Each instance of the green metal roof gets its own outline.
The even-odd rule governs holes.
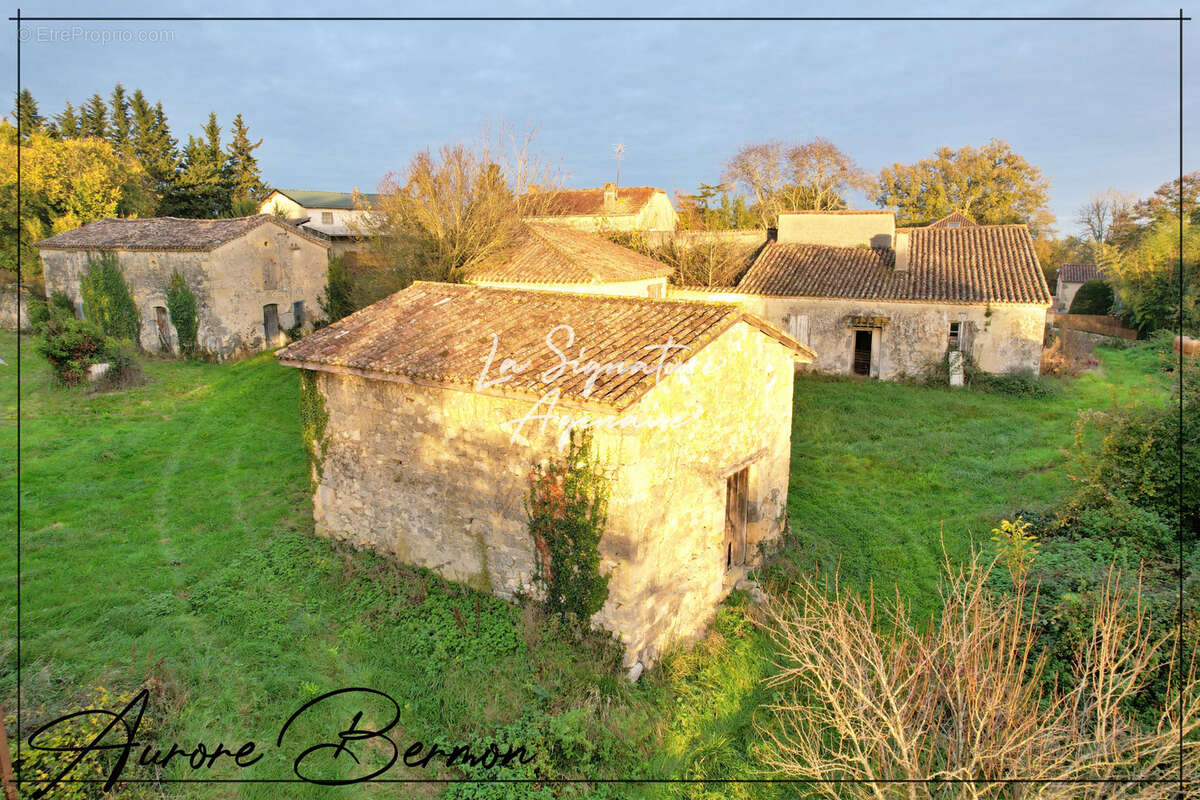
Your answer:
[[[354,209],[353,193],[308,190],[275,189],[280,193],[306,208]],[[378,201],[379,195],[375,194],[362,193],[362,197],[369,203],[374,204]]]

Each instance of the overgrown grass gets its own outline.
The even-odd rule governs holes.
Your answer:
[[[758,775],[753,721],[768,698],[760,682],[771,671],[769,644],[751,625],[743,596],[723,608],[710,636],[695,649],[670,656],[633,688],[616,671],[615,651],[599,640],[573,641],[537,615],[366,553],[352,552],[312,536],[307,458],[299,432],[297,371],[279,367],[269,355],[227,365],[146,360],[148,384],[102,395],[55,386],[48,368],[25,342],[22,381],[22,694],[24,730],[73,708],[97,684],[127,695],[148,676],[160,686],[166,726],[158,742],[258,742],[267,755],[249,770],[167,768],[163,777],[291,778],[293,753],[273,747],[283,719],[305,701],[332,689],[358,685],[386,692],[401,705],[397,741],[471,742],[497,734],[538,749],[560,775],[750,777]],[[1145,348],[1101,352],[1104,375],[1085,375],[1051,398],[1038,400],[806,377],[797,381],[790,515],[793,533],[768,577],[777,584],[798,570],[838,568],[851,585],[897,586],[922,613],[930,613],[942,544],[956,557],[1013,509],[1045,507],[1068,491],[1064,456],[1078,408],[1165,397]],[[0,553],[0,696],[11,714],[16,697],[15,547]],[[575,786],[558,789],[569,796],[784,797],[785,789],[751,785]],[[2,492],[15,498],[16,339],[0,333]],[[343,790],[347,796],[547,797],[545,786],[372,785]],[[172,797],[327,797],[329,789],[301,784],[190,784]],[[355,710],[337,703],[323,723],[304,721],[296,740],[334,741]],[[387,777],[455,777],[459,771],[397,767]],[[0,506],[0,525],[15,532],[15,508]],[[381,723],[388,709],[372,705],[363,723]],[[369,756],[382,766],[383,747]]]

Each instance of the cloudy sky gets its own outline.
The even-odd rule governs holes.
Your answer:
[[[21,54],[22,79],[47,115],[120,83],[162,103],[177,138],[197,132],[211,108],[224,126],[240,111],[264,142],[258,153],[265,181],[278,187],[371,191],[387,171],[401,168],[416,150],[473,137],[487,121],[537,128],[537,149],[566,168],[571,186],[597,185],[615,175],[614,144],[624,143],[621,183],[687,190],[719,179],[724,161],[746,141],[829,138],[869,170],[922,158],[939,146],[980,145],[992,137],[1004,139],[1047,174],[1060,232],[1073,233],[1075,211],[1093,192],[1111,187],[1144,195],[1178,172],[1178,22],[681,21],[25,22]],[[483,15],[544,16],[644,15],[981,16],[986,15],[1175,16],[1180,6],[1157,2],[1122,2],[976,3],[757,2],[750,6],[712,0],[651,4],[640,2],[392,3],[220,2],[170,6],[124,0],[118,3],[27,2],[20,5],[25,16],[280,15]],[[1200,39],[1195,21],[1185,25],[1185,89],[1194,94]],[[1185,169],[1196,169],[1196,103],[1186,107]],[[16,64],[16,36],[0,44],[6,64]]]

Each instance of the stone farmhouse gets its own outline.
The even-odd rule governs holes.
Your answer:
[[[1080,287],[1086,282],[1092,280],[1108,281],[1108,277],[1102,268],[1094,264],[1062,264],[1059,270],[1056,293],[1054,299],[1054,310],[1059,313],[1068,313],[1072,302]]]
[[[600,188],[557,190],[544,192],[545,197],[538,198],[536,215],[526,218],[534,222],[546,222],[591,232],[603,230],[654,232],[672,232],[676,229],[677,216],[666,191],[652,187],[619,187],[614,183],[607,183]]]
[[[537,289],[563,292],[657,298],[665,298],[671,267],[592,234],[569,228],[543,223],[526,223],[525,230],[514,247],[496,262],[473,272],[468,282],[478,285],[499,288]]]
[[[922,228],[897,229],[892,211],[790,212],[780,216],[776,240],[767,243],[735,288],[720,290],[672,290],[669,296],[742,302],[754,314],[781,327],[818,353],[813,368],[823,372],[889,379],[924,373],[951,350],[963,351],[985,370],[997,373],[1038,373],[1047,312],[1052,300],[1025,225],[976,225],[968,219],[949,217]]]
[[[357,207],[354,193],[309,190],[275,189],[259,204],[258,213],[282,216],[285,220],[329,239],[331,244],[330,255],[341,256],[353,262],[359,253],[359,232],[368,212]],[[368,204],[374,204],[378,199],[378,195],[365,193],[358,196]]]
[[[329,242],[269,215],[229,219],[182,219],[169,217],[140,219],[102,219],[36,243],[41,259],[46,292],[63,291],[76,305],[77,313],[82,314],[81,278],[93,253],[114,252],[142,317],[140,345],[151,352],[178,352],[178,336],[169,318],[164,288],[177,270],[198,298],[198,346],[221,359],[283,344],[283,331],[296,327],[309,330],[319,310],[318,299],[326,284]]]
[[[653,663],[668,645],[701,636],[720,601],[749,566],[759,562],[759,544],[777,537],[784,522],[788,487],[794,361],[812,361],[811,350],[735,304],[700,303],[420,282],[292,344],[276,355],[283,364],[304,369],[309,402],[322,402],[326,421],[316,448],[314,514],[319,533],[378,550],[503,597],[530,591],[536,561],[525,510],[531,464],[559,456],[571,428],[589,427],[611,483],[607,526],[600,544],[602,568],[610,577],[608,600],[593,621],[616,633],[626,645],[626,665]]]

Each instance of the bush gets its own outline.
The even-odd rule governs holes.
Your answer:
[[[106,335],[118,339],[126,339],[136,344],[140,340],[141,318],[133,299],[131,290],[122,273],[116,255],[112,253],[103,253],[98,256],[89,256],[86,270],[81,279],[81,291],[85,316],[98,325]]]
[[[1014,374],[992,374],[981,369],[970,355],[963,353],[964,386],[975,390],[1002,395],[1042,398],[1053,396],[1061,389],[1054,383],[1032,375],[1018,373]],[[945,388],[949,386],[949,352],[941,358],[928,366],[922,384],[935,388]]]
[[[175,271],[164,290],[170,319],[177,332],[181,354],[189,358],[195,356],[198,350],[197,334],[198,330],[197,302],[195,294],[178,271]]]
[[[1083,283],[1077,291],[1068,310],[1069,314],[1094,315],[1108,315],[1113,307],[1114,299],[1114,293],[1108,282],[1101,280],[1090,280]]]
[[[339,256],[330,256],[327,271],[327,284],[318,299],[319,304],[330,323],[336,321],[352,313],[357,309],[353,301],[353,282],[349,267],[345,263],[344,259]]]
[[[39,333],[41,337],[37,344],[38,351],[49,360],[59,381],[67,385],[77,384],[85,380],[89,366],[103,361],[108,339],[101,328],[91,321],[69,316],[57,309],[51,309],[46,319],[41,323]]]

